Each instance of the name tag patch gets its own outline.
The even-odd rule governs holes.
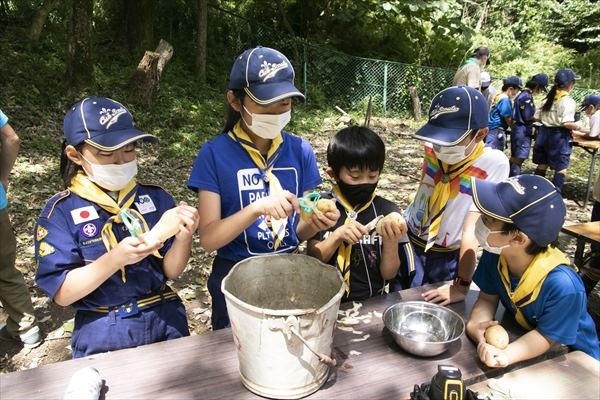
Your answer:
[[[87,207],[82,207],[71,211],[72,218],[75,224],[78,224],[92,220],[99,219],[98,214],[96,210],[93,206],[85,206]]]
[[[149,195],[142,195],[138,196],[138,202],[134,202],[140,214],[146,214],[151,212],[155,212],[157,209]]]

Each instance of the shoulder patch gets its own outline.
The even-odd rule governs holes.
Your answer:
[[[51,215],[54,210],[56,204],[68,197],[69,197],[71,193],[68,189],[66,190],[58,193],[53,196],[47,203],[40,216],[42,218],[50,218]]]
[[[39,245],[38,252],[38,256],[40,257],[44,257],[48,255],[52,254],[55,252],[55,248],[51,245],[46,242],[41,242]]]

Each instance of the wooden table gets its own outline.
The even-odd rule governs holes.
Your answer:
[[[513,399],[593,399],[600,399],[600,363],[592,357],[580,351],[576,351],[541,362],[531,366],[507,373],[496,379],[487,380],[468,387],[472,390],[478,392],[480,397],[488,396],[493,399],[506,398],[507,393]]]
[[[596,139],[585,139],[578,137],[574,137],[571,143],[574,146],[582,148],[585,151],[592,156],[591,159],[590,168],[588,174],[587,184],[585,197],[584,199],[583,208],[586,207],[589,199],[592,186],[593,175],[597,153],[600,147],[600,140]]]
[[[577,242],[574,258],[574,262],[577,267],[581,269],[583,262],[583,255],[586,241],[588,242],[600,245],[600,221],[591,222],[564,226],[560,231],[576,238]]]
[[[73,372],[85,366],[93,366],[99,371],[107,386],[106,399],[151,398],[255,399],[260,398],[242,387],[238,371],[238,363],[230,328],[218,331],[85,358],[67,361],[0,376],[0,399],[50,399],[61,398]],[[350,342],[357,337],[354,333],[335,329],[334,350],[338,366],[332,370],[328,380],[321,389],[308,398],[315,399],[352,398],[358,399],[393,398],[407,398],[414,385],[430,381],[436,372],[438,364],[449,364],[459,367],[466,383],[470,384],[501,374],[503,370],[487,368],[477,360],[476,348],[465,335],[444,354],[431,358],[421,358],[410,355],[399,348],[379,317],[374,316],[369,322],[353,327],[371,336],[363,342]],[[375,311],[382,313],[389,306],[401,300],[417,300],[431,286],[398,292],[365,301],[359,315]],[[465,301],[449,307],[467,319],[479,292],[471,290]],[[555,346],[544,355],[511,368],[528,365],[567,352],[563,346]],[[512,339],[523,333],[511,316],[502,322]],[[358,351],[360,355],[350,355],[351,350]],[[503,309],[497,313],[497,319],[502,317]]]

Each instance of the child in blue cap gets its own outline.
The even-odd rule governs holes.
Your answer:
[[[492,102],[489,117],[489,124],[488,122],[489,131],[485,139],[485,146],[504,151],[506,143],[506,131],[512,124],[512,101],[521,89],[522,85],[521,79],[517,76],[510,76],[503,80],[503,85],[500,93],[496,95]]]
[[[581,279],[575,271],[569,267],[570,261],[555,245],[566,214],[566,210],[562,197],[552,183],[542,177],[534,175],[519,175],[498,183],[488,182],[475,179],[472,184],[474,201],[483,216],[477,221],[475,234],[484,251],[474,276],[474,281],[481,291],[467,324],[467,334],[477,343],[479,359],[489,367],[502,367],[543,354],[556,342],[567,345],[572,349],[582,351],[599,360],[600,352],[594,323],[587,311],[585,290]],[[486,342],[484,331],[499,322],[493,320],[500,300],[506,310],[515,316],[516,321],[528,332],[501,350]]]
[[[215,330],[230,326],[224,296],[221,290],[221,282],[236,263],[251,256],[267,254],[285,254],[295,252],[300,242],[333,225],[339,217],[339,211],[325,213],[320,219],[315,213],[308,222],[299,219],[299,198],[322,182],[317,166],[313,150],[307,141],[283,130],[291,118],[292,99],[304,99],[303,95],[294,85],[294,70],[288,59],[279,51],[265,47],[256,47],[245,51],[236,59],[231,70],[227,99],[229,110],[223,133],[201,147],[188,180],[188,187],[198,193],[200,220],[199,230],[201,246],[208,251],[218,250],[207,285],[212,298],[212,326]]]
[[[541,73],[535,75],[529,80],[521,91],[514,100],[512,115],[511,144],[510,176],[521,175],[521,167],[524,160],[528,159],[531,145],[533,124],[535,112],[534,96],[538,95],[547,89],[548,81],[548,75]]]
[[[540,108],[536,112],[535,119],[542,123],[534,144],[532,160],[536,165],[535,175],[546,176],[546,172],[549,167],[555,171],[552,182],[558,190],[562,191],[572,151],[571,142],[571,130],[579,130],[583,124],[575,121],[576,103],[569,93],[574,89],[576,80],[581,78],[570,69],[562,68],[556,73],[553,85]]]
[[[465,86],[454,86],[446,89],[436,95],[430,106],[428,123],[415,133],[415,137],[426,142],[421,181],[413,201],[405,211],[409,238],[414,248],[415,272],[409,279],[401,279],[402,287],[417,287],[425,284],[449,281],[454,282],[422,294],[425,300],[446,304],[462,300],[468,290],[475,266],[478,244],[474,236],[474,226],[479,214],[472,201],[471,176],[495,182],[503,180],[508,176],[508,160],[503,152],[483,146],[483,140],[488,132],[488,107],[485,97],[478,90]]]
[[[135,128],[131,114],[122,104],[104,97],[90,97],[77,102],[66,114],[64,120],[64,149],[61,160],[61,172],[67,190],[52,197],[43,208],[35,229],[35,252],[38,265],[35,282],[60,306],[72,306],[76,311],[71,347],[75,358],[177,338],[189,335],[185,309],[179,297],[166,284],[167,280],[178,278],[186,266],[190,255],[193,234],[198,224],[198,210],[181,202],[176,211],[180,221],[177,234],[162,243],[145,233],[157,224],[164,212],[176,207],[173,198],[161,187],[136,183],[137,168],[135,146],[136,141],[156,141],[155,137]]]
[[[322,261],[338,267],[347,284],[346,291],[342,301],[364,300],[384,293],[386,284],[397,275],[401,262],[398,248],[407,244],[399,243],[406,235],[406,224],[397,205],[377,195],[376,190],[385,159],[385,144],[376,133],[365,127],[353,126],[340,130],[331,140],[327,148],[327,172],[334,181],[333,193],[339,213],[345,217],[339,219],[336,225],[319,234],[308,242],[308,254],[314,256]],[[378,217],[382,218],[374,227],[368,225]]]

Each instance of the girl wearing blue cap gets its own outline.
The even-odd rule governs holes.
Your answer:
[[[499,183],[494,183],[473,179],[473,197],[475,204],[482,214],[476,225],[475,236],[484,250],[473,279],[480,289],[480,293],[467,324],[467,333],[477,345],[479,359],[489,367],[502,367],[539,356],[548,350],[556,342],[584,352],[600,361],[600,351],[594,323],[587,310],[586,295],[581,278],[570,266],[570,260],[555,245],[566,214],[566,209],[560,194],[547,179],[534,175],[520,175]],[[499,323],[493,320],[500,300],[506,309],[527,332],[502,350],[487,342],[484,332],[489,327]]]
[[[570,95],[579,77],[571,69],[563,68],[556,73],[553,85],[545,99],[540,109],[536,110],[535,119],[539,120],[542,124],[535,141],[532,160],[536,165],[535,175],[545,176],[548,166],[555,171],[552,181],[558,190],[562,191],[572,149],[570,144],[571,138],[571,130],[578,130],[582,124],[575,122],[576,102]]]
[[[503,85],[500,93],[496,95],[492,102],[488,123],[489,131],[485,139],[485,146],[504,151],[506,142],[506,131],[512,124],[512,101],[519,92],[522,85],[521,79],[517,76],[511,76],[503,80]]]
[[[244,51],[235,61],[232,68],[227,96],[229,110],[224,129],[219,136],[202,146],[196,159],[188,181],[188,188],[198,192],[200,220],[199,230],[201,246],[208,251],[218,250],[208,282],[208,288],[212,298],[212,326],[214,330],[228,327],[229,321],[224,296],[220,289],[222,280],[236,263],[250,256],[275,253],[282,254],[295,252],[299,243],[334,225],[339,217],[339,211],[325,213],[321,220],[314,214],[308,223],[299,219],[299,198],[322,182],[312,148],[306,141],[283,130],[291,118],[292,98],[303,99],[303,94],[293,85],[294,71],[288,59],[277,50],[264,47],[258,47]]]
[[[75,307],[75,325],[72,337],[72,351],[75,358],[189,335],[185,310],[181,300],[166,284],[167,279],[176,279],[186,267],[190,253],[193,233],[198,225],[198,211],[182,202],[176,209],[180,231],[162,243],[145,232],[157,224],[164,212],[176,206],[172,197],[160,187],[136,183],[137,170],[135,142],[140,140],[153,141],[155,137],[134,128],[132,117],[128,110],[119,103],[107,98],[91,97],[78,102],[67,112],[64,122],[65,143],[61,161],[61,172],[67,189],[51,198],[42,211],[36,226],[35,252],[39,267],[36,274],[36,282],[56,304]]]
[[[521,171],[521,166],[524,160],[528,159],[531,145],[532,133],[535,110],[534,97],[545,91],[548,84],[548,75],[541,73],[533,76],[526,84],[522,91],[518,94],[514,100],[512,115],[511,144],[510,176],[520,175]]]

